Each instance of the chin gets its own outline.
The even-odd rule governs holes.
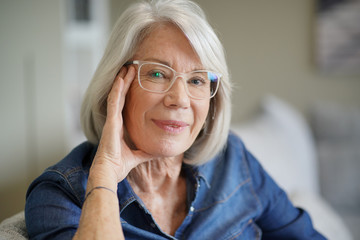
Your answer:
[[[143,146],[139,146],[139,150],[141,150],[155,157],[163,158],[170,157],[175,157],[184,154],[184,153],[188,148],[178,142],[178,141],[161,140],[159,141],[153,141],[156,143],[153,145]]]

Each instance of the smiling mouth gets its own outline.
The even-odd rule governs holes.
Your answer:
[[[153,122],[161,129],[169,133],[176,134],[180,133],[184,130],[190,125],[186,123],[181,121],[171,120],[157,120],[153,119]]]

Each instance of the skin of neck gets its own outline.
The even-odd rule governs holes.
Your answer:
[[[145,193],[157,193],[162,192],[167,189],[173,189],[173,187],[177,185],[181,176],[181,172],[183,159],[183,155],[169,158],[161,158],[152,160],[148,162],[143,163],[139,165],[135,168],[131,170],[127,178],[130,184],[134,189],[137,193],[137,191]]]

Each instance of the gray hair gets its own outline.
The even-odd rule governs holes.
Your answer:
[[[125,10],[116,23],[109,40],[103,56],[85,94],[81,110],[81,121],[83,130],[88,140],[95,144],[99,143],[106,118],[107,97],[117,73],[126,62],[133,57],[140,42],[151,32],[152,26],[161,23],[169,22],[180,28],[201,60],[204,67],[222,74],[219,90],[215,96],[210,101],[210,109],[204,126],[191,147],[186,151],[184,156],[186,163],[193,165],[199,165],[208,161],[223,149],[226,143],[230,126],[231,114],[231,86],[223,46],[212,28],[207,21],[204,12],[196,3],[186,0],[149,0],[136,3]]]

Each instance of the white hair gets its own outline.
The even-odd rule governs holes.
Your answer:
[[[223,46],[212,28],[207,21],[204,12],[196,3],[186,0],[149,0],[136,3],[125,10],[116,23],[104,53],[85,95],[81,110],[81,121],[84,133],[89,141],[95,144],[99,143],[106,117],[106,111],[107,97],[116,75],[121,67],[133,56],[139,44],[151,31],[153,26],[162,23],[171,23],[177,26],[184,34],[199,57],[203,67],[221,73],[222,76],[217,94],[210,101],[210,108],[203,128],[192,145],[185,153],[184,158],[187,164],[198,165],[205,163],[211,159],[225,147],[230,126],[231,114],[231,85],[224,53]]]

